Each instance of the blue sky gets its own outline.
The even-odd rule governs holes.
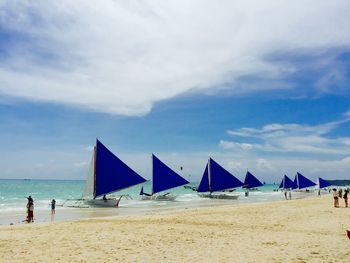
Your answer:
[[[345,1],[318,1],[311,15],[297,3],[266,1],[252,5],[239,1],[232,3],[228,1],[219,6],[209,2],[203,6],[194,1],[159,3],[145,1],[129,3],[106,1],[97,8],[83,1],[69,2],[39,1],[35,3],[24,3],[20,1],[4,1],[0,6],[0,97],[0,168],[0,178],[28,178],[85,179],[93,145],[96,137],[143,176],[150,178],[151,167],[150,154],[154,153],[176,170],[183,165],[185,177],[191,174],[193,180],[199,180],[209,155],[242,180],[247,169],[266,182],[277,182],[285,174],[292,176],[298,171],[313,179],[320,176],[326,179],[349,178],[350,164],[350,33],[348,28],[350,5]]]

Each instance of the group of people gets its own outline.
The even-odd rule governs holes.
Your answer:
[[[291,200],[292,199],[291,190],[287,191],[286,189],[284,192],[285,199],[288,200],[288,199]]]
[[[26,206],[27,210],[27,217],[25,221],[28,223],[34,222],[34,201],[32,197],[30,196],[26,198],[28,201]],[[55,199],[52,199],[51,204],[51,214],[54,215],[55,213],[55,209],[56,203]]]
[[[342,198],[344,199],[345,207],[348,207],[348,197],[349,191],[350,189],[348,188],[344,190],[344,194],[343,195],[343,190],[341,188],[338,190],[335,188],[331,189],[333,190],[334,206],[335,207],[339,207],[339,199]]]

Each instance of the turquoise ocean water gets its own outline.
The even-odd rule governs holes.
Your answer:
[[[49,204],[53,198],[57,201],[57,204],[62,204],[65,200],[81,198],[85,183],[83,180],[30,180],[26,179],[22,180],[0,179],[0,212],[22,211],[25,207],[27,201],[26,197],[31,195],[35,202],[35,208],[44,210],[49,208]],[[280,199],[281,194],[273,191],[273,189],[278,188],[278,185],[266,184],[257,191],[251,192],[248,202],[264,201]],[[151,192],[151,182],[148,181],[142,185],[138,185],[118,192],[115,194],[126,194],[131,196],[132,200],[120,202],[123,205],[136,206],[141,202],[145,202],[140,200],[139,193],[142,186],[144,187],[144,192]],[[199,201],[200,199],[196,193],[189,189],[185,189],[184,187],[178,187],[170,190],[171,193],[178,195],[176,201],[185,203],[193,201]],[[243,189],[237,189],[235,192],[239,194],[244,198],[244,194]],[[192,183],[191,186],[197,186],[199,183]]]
[[[255,191],[250,191],[249,196],[245,198],[244,189],[238,187],[233,193],[239,196],[238,200],[220,200],[216,199],[200,198],[197,193],[189,189],[182,187],[178,187],[170,190],[169,192],[178,196],[175,201],[165,201],[141,200],[139,193],[143,185],[144,191],[150,193],[152,185],[150,181],[115,193],[115,196],[122,195],[127,195],[131,197],[121,199],[118,209],[117,207],[103,208],[89,207],[85,204],[79,201],[67,201],[67,199],[80,199],[85,185],[85,181],[81,180],[10,180],[0,179],[0,225],[17,224],[25,223],[27,198],[30,194],[34,200],[35,211],[34,216],[35,222],[44,222],[70,220],[98,217],[139,215],[144,214],[164,212],[194,208],[205,207],[213,207],[221,205],[239,205],[251,203],[262,203],[271,201],[284,200],[284,194],[280,191],[273,191],[278,188],[278,184],[266,184]],[[317,196],[317,191],[310,190],[308,194],[297,192],[292,193],[293,199]],[[50,201],[54,198],[57,202],[56,215],[51,215]],[[198,183],[192,183],[191,186],[198,186]],[[327,190],[321,194],[328,194]]]

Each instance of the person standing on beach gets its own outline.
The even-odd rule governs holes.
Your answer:
[[[55,199],[52,199],[51,204],[51,213],[52,215],[55,214],[55,206],[56,202]]]
[[[343,198],[345,203],[345,207],[348,207],[348,192],[350,191],[346,190],[343,192],[345,192]]]
[[[337,189],[335,188],[333,188],[333,193],[334,203],[334,207],[339,207],[339,202]]]
[[[287,195],[287,190],[284,190],[284,195],[286,200],[288,200]]]
[[[28,198],[27,209],[27,222],[30,223],[30,222],[34,222],[34,204],[33,200],[30,195]]]

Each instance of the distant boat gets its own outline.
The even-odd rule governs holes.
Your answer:
[[[287,176],[285,174],[279,186],[279,189],[292,189],[293,187],[293,181]]]
[[[152,172],[152,193],[150,194],[144,192],[142,187],[140,194],[142,196],[142,200],[172,201],[176,199],[176,196],[169,193],[170,192],[161,194],[160,193],[176,187],[184,185],[190,183],[174,171],[161,161],[152,153],[153,174]]]
[[[298,172],[297,173],[294,180],[292,189],[303,189],[311,187],[316,186],[316,184]]]
[[[107,195],[123,189],[145,182],[146,180],[134,171],[117,157],[98,140],[96,140],[96,145],[94,148],[93,154],[83,194],[83,200],[85,204],[96,206],[116,206],[118,201],[119,200],[108,198],[105,196]]]
[[[238,199],[239,195],[234,195],[223,193],[223,192],[238,187],[240,187],[244,184],[238,179],[222,167],[216,162],[211,158],[209,159],[200,183],[197,190],[198,192],[204,194],[199,194],[200,197],[205,198],[228,199]],[[215,192],[220,192],[222,193],[213,193]]]
[[[248,171],[247,171],[243,185],[243,189],[244,188],[246,189],[245,196],[248,196],[249,194],[249,190],[257,190],[258,187],[263,186],[263,183],[258,180],[255,176]]]
[[[332,185],[331,183],[326,180],[325,180],[321,178],[319,178],[319,189],[326,188]]]

